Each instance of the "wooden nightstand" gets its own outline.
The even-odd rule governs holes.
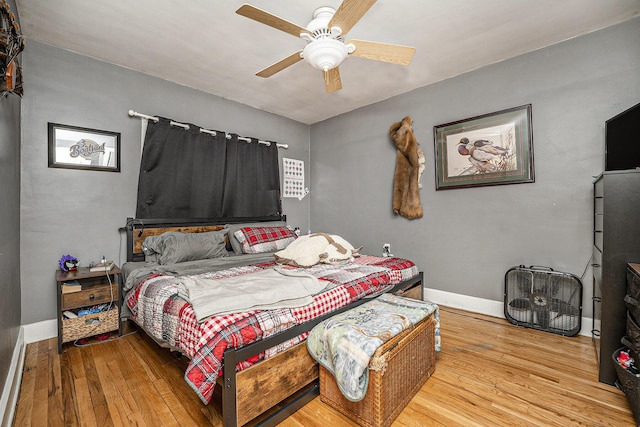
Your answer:
[[[117,266],[107,272],[103,271],[91,272],[89,267],[79,267],[77,271],[64,272],[60,270],[56,270],[58,332],[58,352],[61,353],[63,343],[74,341],[78,339],[116,330],[121,335],[120,311],[121,307],[121,271]],[[104,311],[75,318],[65,318],[64,311],[71,311],[77,313],[80,309],[93,307],[102,304],[111,304],[112,310]],[[64,284],[78,282],[78,290],[67,293]]]

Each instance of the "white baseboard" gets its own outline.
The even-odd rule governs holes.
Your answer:
[[[53,319],[34,323],[26,325],[23,325],[24,331],[24,339],[26,344],[44,340],[57,337],[58,335],[57,324],[57,320]]]
[[[424,298],[439,305],[455,308],[500,318],[505,318],[504,311],[504,303],[501,301],[496,301],[469,296],[426,288],[424,290]],[[593,319],[582,316],[581,328],[579,335],[591,337],[591,327]]]
[[[24,328],[21,327],[13,353],[8,373],[0,400],[0,414],[4,414],[2,418],[2,427],[12,427],[15,409],[19,395],[25,356],[26,344],[24,340]]]

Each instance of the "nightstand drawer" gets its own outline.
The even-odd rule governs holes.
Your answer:
[[[118,284],[112,283],[113,295],[111,293],[109,289],[109,285],[103,286],[95,286],[75,293],[63,294],[61,306],[62,311],[66,310],[94,305],[111,301],[113,296],[113,298],[114,303],[118,301]]]

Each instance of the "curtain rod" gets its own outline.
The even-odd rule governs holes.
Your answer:
[[[143,118],[146,119],[151,120],[157,123],[160,119],[157,117],[139,113],[133,110],[129,110],[127,114],[131,117]],[[189,125],[173,121],[170,121],[170,125],[181,127],[187,130],[189,129]],[[200,132],[203,133],[209,134],[213,136],[217,135],[216,131],[200,128]],[[276,143],[277,148],[281,148],[288,149],[288,144]],[[238,139],[248,142],[251,142],[251,138],[238,136]],[[271,142],[267,141],[258,140],[258,143],[267,145],[271,145]],[[225,132],[225,136],[227,139],[231,139],[231,135]]]

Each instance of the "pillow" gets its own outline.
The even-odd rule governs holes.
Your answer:
[[[239,254],[243,253],[241,245],[235,237],[235,233],[243,228],[248,227],[285,227],[286,223],[283,221],[265,221],[267,222],[251,223],[225,224],[225,228],[229,230],[229,242],[232,248],[234,253]]]
[[[241,245],[242,252],[246,254],[255,253],[274,252],[278,250],[283,249],[296,239],[296,235],[289,228],[280,226],[282,227],[246,227],[239,230],[234,233],[237,240]]]
[[[155,261],[162,265],[170,264],[194,260],[215,258],[228,256],[225,239],[228,230],[224,229],[219,231],[195,233],[167,232],[160,235],[147,237],[143,242],[142,247],[146,261]]]
[[[274,256],[278,264],[290,265],[298,267],[310,267],[319,263],[336,264],[349,261],[353,257],[357,257],[361,248],[356,249],[348,242],[340,236],[323,233],[315,233],[310,235],[301,236],[283,250],[276,252]]]

